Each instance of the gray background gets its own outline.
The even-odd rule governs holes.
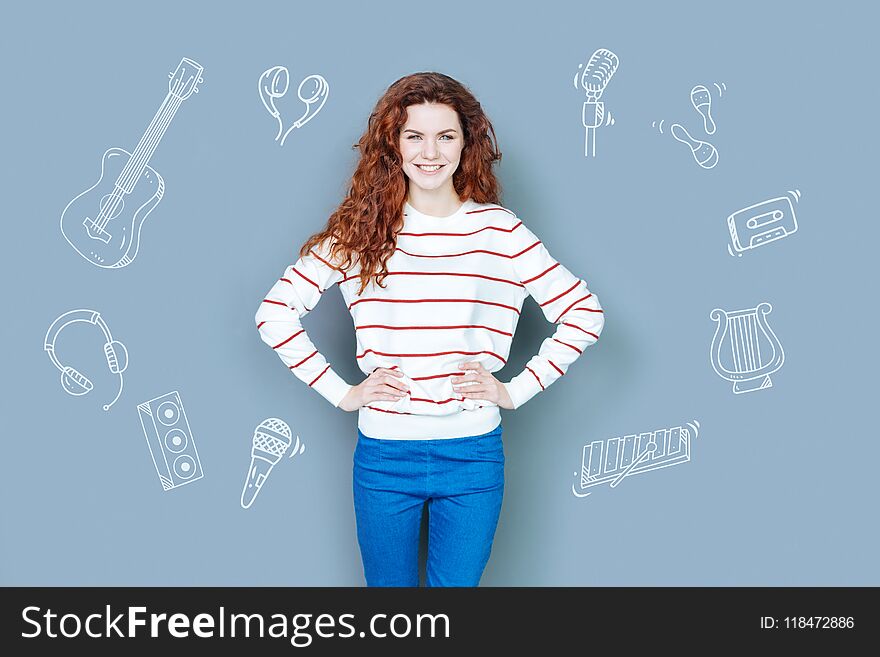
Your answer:
[[[819,3],[541,3],[514,12],[508,3],[239,3],[18,3],[5,11],[6,34],[2,41],[5,211],[2,268],[4,321],[0,503],[0,584],[13,585],[362,585],[350,483],[357,414],[338,411],[293,377],[259,338],[252,318],[263,295],[342,199],[357,156],[352,149],[376,100],[392,81],[412,72],[437,69],[465,82],[480,99],[500,138],[503,203],[526,221],[559,260],[587,281],[607,312],[606,331],[559,382],[504,419],[507,489],[484,585],[879,585],[874,381],[877,311],[867,272],[877,239],[874,156],[877,145],[874,16],[848,2],[826,12]],[[167,180],[166,196],[144,223],[140,253],[132,265],[116,271],[91,266],[71,249],[58,230],[62,208],[98,178],[102,152],[112,146],[132,150],[167,90],[167,75],[185,55],[205,66],[202,91],[185,102],[150,162]],[[583,444],[695,420],[703,427],[689,463],[638,476],[579,500],[571,492]],[[737,396],[709,365],[712,308],[751,308],[764,300],[774,305],[768,321],[784,346],[786,361],[768,390]],[[165,493],[159,484],[136,413],[136,404],[179,389],[201,457],[204,479]],[[98,309],[131,354],[123,395],[108,414],[99,407],[115,394],[96,329],[71,327],[60,357],[93,377],[97,389],[82,399],[64,394],[41,343],[54,318],[72,308]],[[726,254],[728,213],[799,188],[798,233],[736,259]],[[257,77],[272,64],[289,67],[292,87],[279,104],[288,121],[299,113],[295,85],[307,74],[321,73],[331,91],[322,112],[281,147],[256,91]],[[238,506],[254,427],[271,415],[285,419],[306,444],[305,454],[279,464],[251,510]],[[603,98],[617,125],[599,130],[596,159],[583,157],[582,94],[571,85],[578,66],[599,46],[613,50],[622,61]],[[702,127],[688,100],[691,86],[724,82],[728,91],[714,105],[719,166],[701,170],[683,145],[650,127],[654,120],[680,121],[698,138]],[[320,349],[348,382],[358,383],[352,323],[335,289],[304,322]],[[502,381],[518,373],[552,328],[529,299]]]

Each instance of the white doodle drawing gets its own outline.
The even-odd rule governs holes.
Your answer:
[[[707,135],[711,135],[715,133],[716,127],[714,120],[711,114],[711,95],[708,89],[702,85],[697,85],[692,88],[690,95],[691,102],[694,108],[702,117],[705,131]]]
[[[73,367],[63,363],[56,353],[55,342],[64,328],[74,323],[85,323],[97,326],[103,333],[105,340],[103,351],[110,372],[119,376],[119,387],[116,395],[110,403],[102,406],[106,412],[120,397],[124,384],[122,374],[128,366],[128,351],[123,343],[113,339],[107,324],[97,311],[85,309],[75,309],[67,312],[58,317],[49,327],[44,342],[44,348],[52,362],[61,373],[61,383],[64,390],[69,394],[76,396],[85,395],[95,387],[90,379]]]
[[[283,146],[287,137],[291,131],[304,125],[318,114],[324,105],[329,94],[329,83],[320,75],[314,74],[306,77],[300,82],[297,92],[299,98],[306,106],[304,114],[299,118],[285,131],[283,119],[275,104],[275,100],[284,96],[289,86],[289,73],[287,68],[283,66],[273,66],[262,73],[258,81],[258,89],[261,100],[265,108],[278,121],[278,131],[275,138]]]
[[[587,497],[592,493],[588,489],[607,483],[614,489],[625,477],[679,464],[691,460],[691,440],[697,437],[699,430],[699,421],[695,420],[684,425],[592,442],[583,448],[580,472],[573,473],[579,479],[572,487],[572,493],[578,498]]]
[[[247,509],[252,505],[274,467],[281,459],[292,443],[292,433],[287,423],[277,418],[269,418],[262,421],[255,430],[252,442],[250,465],[241,496],[241,507]],[[305,447],[297,436],[290,458],[303,452]]]
[[[711,111],[712,103],[710,90],[705,85],[695,85],[690,92],[690,98],[693,108],[702,116],[704,129],[708,135],[714,134],[716,127],[714,119],[711,115]],[[724,82],[719,85],[716,81],[713,85],[717,91],[717,97],[722,97],[727,88]],[[652,121],[652,126],[658,129],[660,134],[664,134],[663,129],[664,120],[656,121]]]
[[[182,486],[202,478],[203,471],[193,436],[179,393],[173,391],[139,404],[137,408],[152,459],[164,491]]]
[[[695,161],[700,166],[705,169],[711,169],[717,165],[719,157],[717,150],[711,143],[693,138],[681,124],[676,123],[671,126],[670,130],[673,137],[690,148]]]
[[[183,58],[175,71],[169,75],[168,93],[132,154],[120,148],[110,148],[103,154],[100,177],[97,182],[68,203],[61,215],[61,232],[69,244],[84,258],[98,267],[109,269],[125,267],[134,260],[139,250],[141,229],[146,218],[163,197],[165,186],[163,177],[148,164],[154,152],[182,103],[194,93],[198,93],[203,67],[191,59]]]
[[[787,191],[791,198],[784,196],[774,198],[749,206],[731,214],[727,219],[727,224],[730,241],[727,247],[728,253],[732,256],[742,257],[744,252],[786,237],[797,231],[798,225],[792,198],[798,203],[802,194],[797,189]]]
[[[773,387],[770,375],[779,370],[784,361],[784,353],[781,344],[767,322],[766,317],[772,310],[772,306],[764,301],[753,308],[745,310],[727,311],[716,308],[711,311],[710,316],[717,324],[710,348],[710,361],[713,368],[720,377],[733,382],[733,391],[737,394]],[[725,337],[730,349],[730,354],[721,355],[725,345]]]
[[[681,123],[673,123],[670,127],[670,132],[675,139],[689,147],[696,163],[704,169],[711,169],[717,165],[719,157],[716,147],[709,142],[694,138]],[[692,88],[690,94],[690,102],[693,107],[701,116],[705,132],[710,136],[716,132],[716,123],[711,113],[712,109],[712,94],[706,85],[699,84]],[[726,85],[723,81],[721,84],[713,83],[720,99],[726,89]],[[665,120],[655,121],[651,123],[662,135]]]
[[[619,60],[616,54],[604,48],[600,48],[595,51],[586,65],[580,64],[573,81],[575,88],[582,87],[586,94],[587,101],[583,103],[582,116],[582,122],[585,129],[585,157],[595,157],[595,132],[598,127],[613,125],[614,120],[610,112],[606,114],[604,103],[599,100],[604,92],[607,85],[619,66]]]

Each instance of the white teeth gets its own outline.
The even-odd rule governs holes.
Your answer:
[[[416,165],[421,169],[427,171],[435,171],[442,167],[440,166],[442,165],[433,165],[429,166],[421,165]]]

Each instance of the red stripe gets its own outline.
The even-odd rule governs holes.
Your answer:
[[[289,369],[293,369],[301,365],[319,352],[317,350],[313,352],[308,356],[299,362],[294,365],[290,366]]]
[[[280,281],[285,282],[289,284],[292,284],[292,282],[288,279],[284,277],[283,277],[279,279]]]
[[[496,358],[506,365],[506,360],[493,352],[484,350],[474,352],[458,351],[451,351],[431,353],[415,353],[411,354],[389,353],[381,352],[371,349],[367,349],[362,353],[356,356],[357,360],[364,357],[370,352],[376,355],[394,357],[429,357],[456,354],[469,355],[488,354]]]
[[[519,287],[525,287],[520,283],[512,280],[494,277],[480,274],[451,272],[429,272],[407,271],[401,271],[397,272],[386,272],[390,275],[420,275],[458,276],[475,277],[510,284]],[[345,282],[359,277],[355,275],[343,278],[341,282]]]
[[[574,310],[582,310],[592,312],[604,313],[605,312],[601,309],[594,309],[583,307],[577,307],[579,308],[574,308]]]
[[[457,257],[474,254],[482,253],[512,259],[519,256],[542,243],[538,241],[533,244],[522,251],[512,255],[480,249],[451,254],[420,254],[412,253],[400,248],[396,248],[395,250],[414,257],[435,258]]]
[[[526,369],[536,378],[542,391],[546,389],[545,388],[541,382],[539,377],[538,376],[532,369],[527,366],[526,365]]]
[[[564,376],[564,372],[554,363],[548,359],[548,363],[555,369],[558,371],[561,376]]]
[[[320,374],[313,380],[308,384],[310,387],[319,380],[324,373],[329,369],[330,365],[328,364]]]
[[[501,207],[492,207],[488,208],[480,209],[466,212],[466,214],[473,214],[480,213],[488,211],[496,210],[500,210],[512,215],[513,216],[517,216],[513,212]]]
[[[539,240],[522,251],[511,256],[508,257],[513,258],[515,258],[527,252],[533,248],[541,244],[540,240]]]
[[[487,226],[478,230],[466,233],[431,232],[422,233],[404,232],[399,232],[398,235],[413,236],[470,236],[486,230],[495,230],[500,232],[511,233],[517,228],[522,225],[521,221],[511,228],[507,229],[491,226]]]
[[[433,375],[418,377],[410,377],[413,381],[422,380],[426,380],[438,378],[442,378],[451,376],[462,375],[464,374],[464,372],[458,371],[449,373]]]
[[[301,277],[312,285],[321,292],[323,292],[318,284],[316,283],[293,267],[290,268]]]
[[[388,369],[392,370],[398,368],[397,364],[392,366],[384,368],[387,369]],[[379,366],[373,368],[370,373],[371,374],[381,367]]]
[[[579,285],[581,281],[579,279],[577,282],[564,292],[538,305],[542,307],[551,303],[559,299],[569,293],[573,290]]]
[[[411,413],[406,412],[402,412],[387,410],[374,407],[365,404],[365,408],[367,408],[371,410],[377,411],[394,414],[399,414],[410,415]]]
[[[576,304],[593,296],[592,293],[584,297],[580,298],[576,300],[565,309],[557,318],[553,323],[558,323],[562,316],[563,316]]]
[[[258,324],[257,325],[257,329],[259,330],[266,322],[267,321],[263,321]]]
[[[310,249],[310,253],[319,260],[330,268],[340,272],[344,274],[343,270],[333,265],[324,259],[320,256],[312,249]]]
[[[557,261],[556,263],[538,275],[526,280],[522,281],[522,283],[529,283],[543,276],[561,264]]]
[[[299,334],[304,333],[304,329],[302,329],[276,345],[271,348],[276,349],[277,349],[293,339],[294,338],[298,336]]]
[[[285,307],[289,310],[294,310],[292,311],[297,312],[296,310],[285,303],[278,301],[268,299],[264,299],[263,302],[268,303],[279,305]],[[312,310],[304,306],[305,312],[309,312]]]
[[[411,401],[418,402],[425,402],[440,405],[450,402],[455,401],[464,401],[460,398],[451,398],[441,401],[436,401],[429,399],[415,398],[411,398]]]
[[[377,325],[362,325],[360,326],[355,326],[355,330],[376,328],[380,329],[403,330],[415,330],[438,329],[463,329],[476,328],[483,329],[507,336],[512,338],[512,333],[507,332],[487,326],[479,325],[461,325],[439,326],[399,326]]]
[[[491,305],[505,308],[520,314],[518,309],[508,305],[487,301],[467,299],[391,299],[365,298],[352,302],[348,307],[350,310],[356,304],[364,302],[406,303],[420,303],[431,302],[444,303],[448,302],[461,303],[469,303]]]
[[[553,340],[570,348],[574,350],[578,353],[581,354],[582,350],[572,345],[562,341],[555,338],[553,338]]]
[[[597,339],[598,341],[599,337],[597,334],[593,333],[573,324],[565,322],[561,324],[575,328]]]

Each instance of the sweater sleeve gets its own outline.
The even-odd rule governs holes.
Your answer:
[[[557,325],[555,332],[541,344],[538,353],[529,360],[524,370],[505,385],[516,409],[563,375],[584,350],[597,341],[604,325],[604,313],[595,294],[591,293],[586,284],[553,258],[537,237],[523,224],[512,233],[516,244],[512,260],[516,275],[531,296],[535,298],[547,320]]]
[[[273,285],[259,305],[255,318],[257,329],[262,340],[271,347],[295,376],[318,392],[336,407],[351,388],[331,367],[324,357],[316,348],[302,326],[300,319],[315,307],[325,290],[343,278],[345,272],[333,266],[325,243],[286,268],[282,277]]]

